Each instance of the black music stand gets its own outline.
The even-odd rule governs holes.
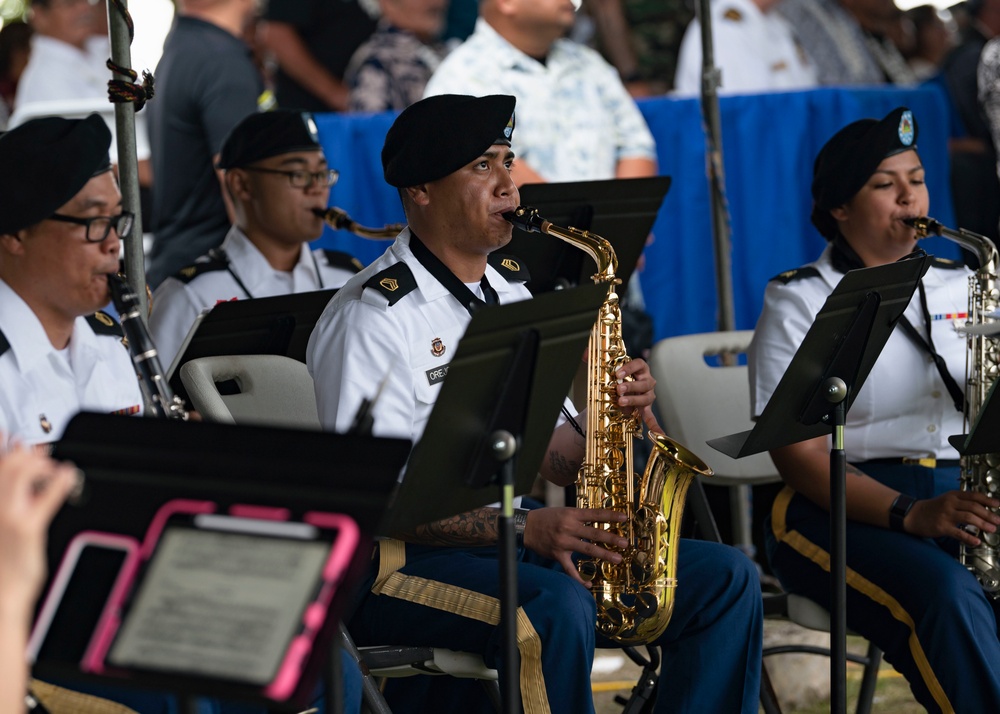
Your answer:
[[[967,435],[954,435],[949,438],[949,443],[962,455],[977,455],[1000,452],[1000,399],[997,395],[997,389],[1000,380],[995,380],[990,388],[976,418]]]
[[[846,711],[846,458],[843,441],[843,431],[846,415],[897,322],[905,310],[919,281],[929,266],[930,257],[921,253],[891,264],[848,272],[828,297],[752,430],[711,440],[707,444],[733,458],[739,458],[832,433],[830,485],[831,497],[831,712]]]
[[[282,355],[304,362],[308,340],[316,322],[337,290],[322,290],[312,292],[221,302],[199,316],[189,332],[168,370],[168,381],[175,394],[190,404],[187,392],[180,377],[180,368],[184,363],[197,358],[224,355],[250,355],[257,354]]]
[[[187,675],[132,673],[127,679],[79,672],[78,659],[63,655],[49,661],[40,657],[35,666],[36,673],[64,679],[175,692],[185,697],[206,696],[265,704],[271,712],[298,712],[311,699],[311,684],[324,674],[337,619],[352,606],[353,587],[370,563],[372,537],[410,450],[410,441],[279,428],[151,419],[82,413],[69,423],[62,439],[54,445],[53,457],[72,461],[86,473],[86,487],[82,504],[64,507],[53,521],[49,537],[50,573],[54,573],[71,538],[82,531],[93,530],[142,538],[160,505],[174,498],[210,499],[224,509],[235,503],[287,508],[294,514],[317,510],[349,514],[363,533],[347,575],[338,590],[296,695],[286,703],[264,699],[254,687]],[[327,694],[331,704],[337,702],[338,689],[330,683]],[[85,631],[88,623],[78,622],[73,625]],[[66,637],[79,637],[79,633],[68,632]]]
[[[452,361],[422,437],[414,449],[406,475],[379,531],[390,534],[496,502],[499,488],[501,504],[500,557],[502,657],[507,677],[501,689],[504,710],[513,714],[519,707],[518,662],[516,643],[516,552],[512,519],[514,494],[529,492],[562,405],[584,351],[599,308],[608,293],[606,285],[588,285],[516,303],[482,308],[473,315]]]
[[[612,245],[618,259],[617,277],[622,280],[623,287],[618,294],[623,295],[671,184],[670,176],[563,183],[527,184],[520,189],[521,205],[538,209],[539,215],[557,225],[587,230],[606,238]],[[589,283],[594,270],[593,261],[582,251],[555,238],[549,240],[514,228],[512,242],[504,250],[523,260],[529,269],[531,279],[526,285],[533,294]]]

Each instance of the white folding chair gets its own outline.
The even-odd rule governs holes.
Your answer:
[[[277,355],[245,355],[241,356],[214,356],[187,361],[180,369],[181,379],[196,410],[208,421],[236,424],[276,425],[305,429],[320,429],[313,383],[305,364],[288,357]]]
[[[765,453],[735,460],[708,446],[706,440],[751,429],[753,425],[750,415],[748,367],[738,364],[738,356],[746,353],[754,331],[730,331],[688,335],[664,339],[653,346],[649,367],[656,381],[656,400],[665,428],[670,435],[694,451],[714,469],[716,475],[710,480],[715,485],[730,486],[734,537],[735,543],[749,552],[752,544],[750,488],[754,485],[780,482],[780,477],[769,455]],[[830,630],[829,612],[808,598],[791,593],[764,597],[765,614],[785,617],[806,628],[826,632]],[[865,666],[856,710],[858,714],[870,713],[882,652],[870,643],[865,657],[851,654],[848,658]],[[804,645],[789,645],[766,648],[765,655],[799,652],[829,655],[829,649]],[[732,364],[711,358],[727,354],[732,356]]]
[[[205,420],[225,423],[282,426],[305,429],[320,429],[313,381],[305,364],[284,356],[266,355],[204,357],[189,361],[180,368],[180,376],[193,405]],[[341,643],[360,664],[365,677],[364,690],[365,703],[375,714],[389,714],[390,710],[378,687],[370,678],[415,676],[419,674],[442,675],[480,680],[496,710],[500,707],[497,670],[487,667],[480,655],[437,648],[387,645],[357,648],[346,629],[341,625]]]

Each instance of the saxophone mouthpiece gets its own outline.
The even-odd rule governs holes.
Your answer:
[[[924,238],[930,235],[942,235],[943,226],[937,221],[928,217],[911,217],[902,219],[903,223],[915,229],[919,238]]]
[[[525,206],[519,206],[513,211],[502,214],[503,218],[509,222],[515,227],[525,232],[532,233],[530,232],[544,233],[546,220],[539,216],[537,209]]]

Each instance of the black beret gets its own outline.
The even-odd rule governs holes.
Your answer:
[[[321,150],[316,124],[311,113],[294,110],[276,110],[272,111],[250,114],[238,123],[230,132],[222,145],[218,167],[224,169],[243,167],[268,158],[291,152]]]
[[[30,120],[0,135],[0,193],[4,206],[0,213],[0,234],[11,234],[42,221],[73,198],[91,178],[110,168],[109,149],[112,135],[103,119],[96,113],[82,119],[67,119],[59,117],[46,117]]]
[[[901,152],[917,148],[918,127],[911,111],[905,107],[898,107],[880,120],[864,119],[851,123],[839,131],[823,146],[815,160],[812,187],[812,196],[817,210],[828,211],[847,202],[861,189],[884,159]]]
[[[509,145],[514,126],[515,97],[506,95],[493,95],[482,97],[446,94],[425,98],[404,109],[389,129],[381,154],[384,177],[387,183],[399,189],[433,181],[445,177],[479,157],[492,145],[498,143]]]

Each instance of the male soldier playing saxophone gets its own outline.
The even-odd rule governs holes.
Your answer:
[[[375,434],[419,440],[440,387],[425,376],[434,367],[446,364],[478,303],[509,303],[531,297],[521,281],[489,256],[510,241],[512,228],[502,215],[516,207],[520,198],[511,178],[514,97],[444,95],[425,99],[404,110],[389,131],[382,153],[385,181],[399,189],[409,225],[380,259],[349,281],[327,307],[310,340],[306,361],[315,380],[320,415],[326,429],[346,431],[361,400],[372,395],[383,378],[388,377],[373,410]],[[379,576],[374,566],[350,629],[359,643],[421,644],[481,653],[491,667],[499,665],[498,615],[497,509],[486,507],[423,526],[379,544]],[[621,557],[603,546],[623,540],[587,524],[622,520],[622,514],[602,509],[540,508],[516,513],[521,556],[517,578],[524,621],[519,628],[521,698],[526,712],[593,712],[590,675],[595,646],[616,646],[595,636],[596,606],[573,565],[573,553],[615,561]],[[664,649],[664,667],[655,711],[757,712],[762,623],[760,588],[753,564],[736,550],[712,543],[685,541],[679,551],[677,600],[671,623],[658,642]],[[556,426],[540,473],[559,486],[573,483],[584,456],[585,438],[576,431],[584,416]],[[618,386],[619,407],[640,410],[648,427],[660,431],[651,411],[654,381],[646,364],[636,358],[617,373],[634,379]],[[423,706],[414,699],[393,703],[394,712]]]
[[[339,172],[330,168],[319,141],[312,114],[289,110],[251,114],[234,127],[223,143],[218,166],[225,172],[225,188],[233,204],[236,220],[222,245],[160,284],[155,293],[149,326],[164,368],[170,365],[199,313],[221,302],[337,288],[364,266],[346,253],[327,250],[310,250],[308,243],[322,235],[323,221],[315,212],[324,209]]]

